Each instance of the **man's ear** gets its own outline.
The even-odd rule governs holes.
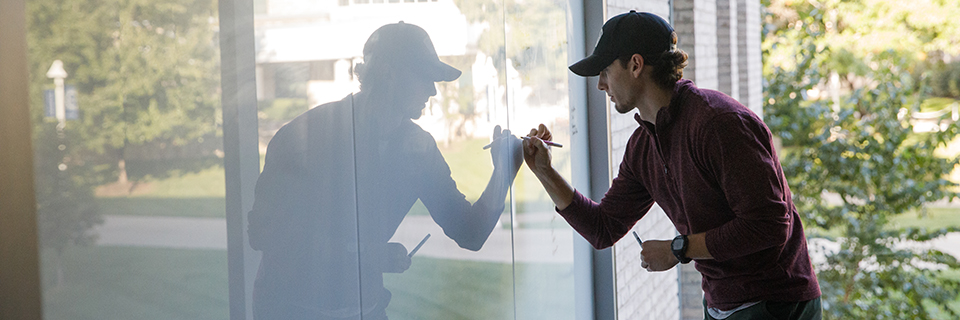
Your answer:
[[[633,54],[631,57],[631,67],[630,72],[634,77],[639,78],[645,66],[645,62],[643,57],[639,54]]]

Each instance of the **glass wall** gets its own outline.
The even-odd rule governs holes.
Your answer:
[[[566,0],[415,0],[256,0],[254,6],[257,131],[261,171],[255,182],[252,210],[245,212],[244,247],[257,255],[243,266],[251,284],[245,304],[258,319],[330,318],[335,319],[573,319],[573,234],[531,173],[520,166],[519,137],[542,122],[553,131],[554,141],[567,146],[570,141],[567,80]],[[40,0],[27,2],[27,12],[37,201],[45,319],[222,319],[244,317],[230,312],[232,271],[228,270],[224,147],[218,3],[208,0]],[[570,148],[554,147],[552,160],[569,176]]]
[[[260,148],[265,157],[248,230],[253,248],[263,253],[253,291],[253,313],[284,317],[289,310],[315,314],[401,319],[446,319],[573,318],[572,231],[553,211],[553,207],[534,177],[523,169],[513,179],[520,160],[515,136],[497,140],[505,129],[521,136],[541,122],[553,129],[557,142],[569,141],[566,80],[565,1],[290,1],[266,0],[256,5],[257,81]],[[555,149],[555,160],[568,169],[566,149]]]

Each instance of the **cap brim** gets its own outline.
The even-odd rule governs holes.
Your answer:
[[[604,56],[593,54],[569,66],[569,69],[576,74],[585,77],[596,76],[600,74],[602,70],[611,64],[618,57],[614,56]]]
[[[435,65],[434,65],[431,71],[429,76],[436,82],[445,81],[452,81],[458,79],[462,73],[461,71],[445,63],[437,61],[439,62]]]

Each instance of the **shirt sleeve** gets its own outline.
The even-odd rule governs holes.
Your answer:
[[[489,230],[484,234],[479,222],[476,222],[478,213],[473,209],[471,204],[460,190],[451,175],[451,170],[438,148],[434,139],[429,134],[416,130],[419,134],[414,141],[418,141],[416,149],[420,150],[415,157],[410,158],[417,163],[409,165],[419,167],[416,171],[422,174],[420,181],[412,182],[420,191],[418,197],[429,212],[431,217],[443,230],[445,235],[455,241],[462,247],[479,248],[485,241]]]
[[[654,202],[646,187],[637,179],[632,165],[637,160],[633,158],[632,148],[628,148],[620,167],[618,175],[613,181],[610,188],[598,204],[576,190],[573,202],[563,210],[558,210],[559,214],[596,249],[602,249],[611,246],[626,234],[634,224],[646,214],[652,206]],[[633,138],[628,146],[635,145]]]
[[[789,194],[780,164],[776,158],[769,130],[756,115],[740,113],[728,113],[717,117],[700,135],[704,142],[701,152],[701,157],[718,182],[734,215],[733,219],[706,233],[706,246],[713,257],[718,261],[722,261],[743,256],[769,248],[784,245],[788,239],[792,216],[787,198]]]

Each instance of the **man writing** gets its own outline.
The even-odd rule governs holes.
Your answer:
[[[619,173],[600,203],[595,203],[572,188],[551,165],[550,152],[542,141],[551,139],[551,134],[544,125],[530,131],[531,139],[524,141],[524,158],[554,202],[560,215],[597,249],[609,247],[622,237],[657,202],[681,234],[672,240],[653,240],[642,243],[641,266],[649,271],[666,271],[677,264],[693,261],[703,276],[705,319],[821,319],[820,290],[809,259],[802,225],[774,149],[770,131],[754,113],[730,97],[716,91],[697,88],[692,81],[681,79],[688,55],[676,47],[676,34],[667,22],[653,14],[632,11],[614,17],[604,24],[601,37],[592,55],[570,66],[570,70],[581,76],[599,76],[598,89],[605,91],[621,114],[637,110],[635,118],[640,125],[629,139]]]

